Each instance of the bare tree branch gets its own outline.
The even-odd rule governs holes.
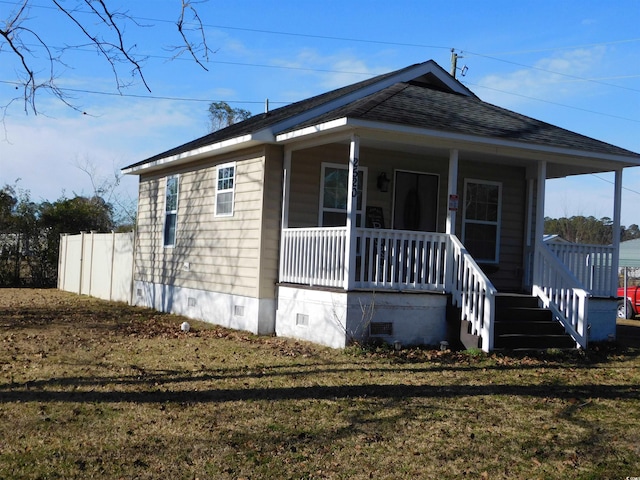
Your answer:
[[[205,61],[208,61],[208,56],[211,51],[207,45],[203,25],[201,20],[196,10],[193,6],[191,1],[187,0],[182,0],[182,7],[180,15],[176,25],[183,41],[183,47],[174,47],[178,52],[173,58],[179,57],[183,52],[188,52],[195,62],[203,68],[208,71],[202,62],[198,57],[196,52],[201,52]],[[184,30],[192,30],[198,32],[200,39],[199,43],[195,43],[189,40]],[[190,12],[196,25],[195,28],[186,28],[185,21],[185,12]]]
[[[10,55],[15,58],[18,75],[16,90],[21,90],[25,112],[39,113],[36,103],[37,93],[41,90],[49,92],[68,106],[80,112],[80,108],[74,106],[69,98],[57,84],[57,65],[68,66],[61,60],[65,50],[78,46],[66,46],[54,55],[50,45],[30,24],[28,14],[32,0],[22,0],[4,22],[0,22],[0,54]],[[116,11],[109,6],[109,0],[75,0],[75,4],[70,7],[60,0],[51,0],[61,14],[88,39],[87,45],[92,46],[110,67],[115,80],[116,87],[119,92],[124,88],[131,86],[137,76],[149,93],[151,89],[143,72],[143,64],[147,57],[135,53],[136,45],[129,44],[125,36],[125,28],[129,22],[143,28],[130,13]],[[207,45],[202,21],[191,0],[181,0],[181,10],[176,26],[183,45],[179,47],[170,47],[177,52],[175,57],[187,52],[199,66],[206,70],[205,64],[208,60],[211,51]],[[4,120],[8,108],[17,98],[0,107],[1,113],[0,118]],[[129,68],[132,79],[125,83],[122,74],[123,66]],[[39,64],[46,63],[44,79],[39,80]],[[190,40],[193,32],[197,32],[197,41]],[[90,14],[90,21],[83,18],[84,14]],[[38,59],[37,52],[41,52],[44,58]]]
[[[97,0],[103,10],[104,16],[93,6],[94,0],[84,0],[84,2],[100,21],[111,30],[115,31],[115,42],[105,40],[89,32],[85,26],[81,23],[75,15],[75,12],[62,6],[57,0],[51,0],[81,31],[91,42],[110,65],[115,78],[118,91],[124,86],[121,81],[117,70],[116,63],[122,60],[121,54],[125,61],[133,66],[133,72],[138,74],[146,89],[150,92],[151,90],[143,74],[139,61],[132,56],[125,48],[122,32],[114,21],[114,16],[109,11],[102,0]]]

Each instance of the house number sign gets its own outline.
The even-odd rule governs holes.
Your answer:
[[[352,189],[352,197],[356,197],[358,192],[359,180],[358,174],[359,160],[356,156],[353,161],[353,168]]]

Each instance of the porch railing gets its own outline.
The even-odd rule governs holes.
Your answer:
[[[344,286],[345,262],[345,249],[347,238],[347,231],[345,227],[324,227],[320,228],[288,228],[282,230],[280,262],[280,281],[284,282],[315,286],[340,287]]]
[[[480,336],[482,340],[481,348],[487,353],[493,349],[494,335],[495,297],[498,292],[457,237],[448,235],[448,245],[450,252],[449,269],[447,273],[448,279],[448,290],[452,295],[452,302],[461,309],[462,320],[468,320],[471,324],[471,333]]]
[[[615,252],[614,247],[610,246],[562,243],[554,244],[546,244],[560,261],[566,265],[580,283],[594,296],[610,297],[616,295],[617,277],[617,272],[614,272],[613,263]]]
[[[373,289],[378,288],[387,289],[446,291],[445,275],[445,260],[447,249],[448,235],[440,233],[370,229],[360,228],[356,230],[357,235],[355,287]]]
[[[453,304],[461,308],[463,320],[471,322],[472,333],[482,337],[482,350],[489,351],[493,348],[493,321],[496,290],[471,256],[455,236],[439,233],[368,229],[358,228],[355,257],[354,288],[393,290],[413,290],[451,292]],[[280,266],[280,281],[315,286],[344,287],[346,264],[345,256],[347,236],[347,231],[345,227],[319,228],[289,228],[282,231],[282,248]]]
[[[555,318],[563,324],[566,330],[582,348],[586,348],[588,343],[587,316],[590,293],[586,290],[579,280],[559,258],[551,250],[547,245],[543,244],[536,249],[538,259],[534,273],[533,294],[539,297],[545,307],[551,310]]]

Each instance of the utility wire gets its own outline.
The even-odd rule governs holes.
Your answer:
[[[468,51],[464,51],[464,53],[492,60],[517,66],[529,69],[543,72],[568,78],[575,80],[584,81],[606,86],[622,89],[635,92],[640,92],[640,89],[632,88],[600,81],[595,79],[590,79],[574,75],[554,71],[538,67],[502,59],[478,53]]]
[[[598,174],[592,173],[591,175],[605,182],[610,184],[615,185],[615,182],[611,181],[600,176]],[[623,186],[622,189],[627,191],[633,193],[640,195],[640,191],[637,191]]]
[[[450,47],[434,45],[385,41],[300,33],[209,24],[203,23],[203,27],[277,35],[292,36],[327,40],[342,41],[408,47],[442,49],[450,50]],[[631,88],[605,82],[600,79],[590,79],[574,75],[566,74],[498,58],[494,54],[490,55],[464,50],[464,53],[475,56],[568,78],[577,81],[584,81],[615,88],[636,92],[640,92],[640,89]],[[370,76],[376,75],[369,72],[361,72],[272,65],[221,61],[212,61],[209,63],[266,68],[306,71],[325,73],[343,73]],[[608,114],[510,92],[468,82],[462,82],[468,84],[507,94],[594,114],[639,123],[639,120]],[[510,55],[582,48],[615,44],[637,42],[640,38],[634,38],[614,41],[562,47],[508,52],[500,53],[504,55]],[[210,101],[201,99],[184,99],[176,97],[167,97],[148,95],[116,94],[77,89],[64,89],[70,91],[103,95],[126,96],[138,98],[143,98],[194,101]],[[131,16],[131,20],[164,23],[175,23],[174,21],[156,18]],[[30,7],[53,10],[57,10],[56,7],[35,4],[31,2]],[[169,59],[174,57],[155,55],[145,55],[149,58]],[[5,0],[0,0],[1,3],[17,6],[22,2],[13,2]],[[263,103],[260,101],[236,102],[234,103]],[[79,51],[89,51],[90,49],[75,47]],[[618,78],[635,78],[639,75],[632,75]],[[289,102],[271,102],[284,104]]]
[[[551,101],[516,93],[494,88],[466,81],[462,81],[463,84],[494,91],[506,94],[540,102],[563,107],[584,112],[632,122],[636,123],[640,123],[640,119],[634,119],[600,112],[573,106]]]
[[[216,101],[211,99],[166,96],[152,95],[132,94],[81,89],[60,87],[59,90],[66,92],[89,94],[119,97],[138,98],[144,99],[165,100],[191,102],[205,102],[210,103]],[[226,103],[249,104],[264,104],[264,101],[224,100]],[[0,84],[7,84],[17,86],[22,85],[18,82],[12,81],[0,80]],[[281,104],[285,105],[291,102],[287,102],[271,101],[270,99],[269,104]]]

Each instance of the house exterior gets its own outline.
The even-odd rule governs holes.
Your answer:
[[[496,298],[516,292],[534,298],[584,348],[589,341],[610,339],[615,332],[618,242],[597,252],[600,269],[588,286],[543,241],[545,180],[553,178],[598,172],[615,171],[614,232],[620,221],[622,168],[640,165],[640,155],[485,103],[431,60],[267,112],[129,166],[122,172],[140,176],[133,303],[259,334],[273,334],[304,339],[339,348],[351,342],[374,338],[404,344],[435,344],[459,336],[459,323],[484,351],[494,349]],[[573,244],[567,255],[582,255],[591,248]]]

